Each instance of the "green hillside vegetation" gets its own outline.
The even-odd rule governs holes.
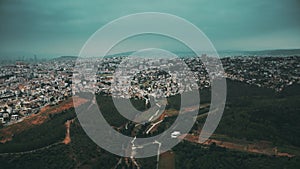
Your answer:
[[[217,134],[225,135],[227,140],[234,140],[238,139],[250,141],[257,140],[266,140],[271,142],[275,146],[282,147],[286,150],[290,151],[293,147],[300,147],[300,123],[298,122],[300,109],[299,104],[300,99],[299,92],[299,85],[291,86],[281,93],[277,93],[270,89],[261,88],[244,84],[239,82],[228,81],[228,95],[226,107],[223,117],[216,131]],[[114,168],[120,157],[111,154],[100,148],[87,136],[76,119],[71,125],[71,142],[67,145],[60,143],[50,148],[24,154],[1,154],[5,152],[17,152],[37,149],[63,140],[66,130],[64,124],[67,120],[77,117],[73,108],[60,114],[52,116],[50,120],[40,125],[29,129],[22,133],[15,135],[12,141],[4,144],[0,144],[0,159],[1,168],[96,168]],[[299,156],[291,158],[261,155],[243,152],[232,151],[212,145],[208,148],[185,141],[173,148],[177,168],[249,168],[299,168],[300,164]],[[102,113],[106,119],[111,125],[118,127],[129,121],[117,112],[110,97],[97,95],[97,100],[100,105]],[[154,168],[156,164],[155,157],[137,160],[145,168]],[[180,96],[174,96],[168,99],[168,109],[178,109],[178,104],[180,101]],[[158,132],[162,132],[166,128],[173,123],[175,117],[170,117],[166,119],[166,123],[159,127]],[[209,90],[201,91],[201,102],[205,103],[209,102],[210,94]],[[146,108],[143,101],[134,99],[130,101],[140,110],[145,110]],[[201,126],[206,118],[198,121],[198,125],[194,129]]]
[[[270,141],[275,145],[286,145],[286,144],[300,147],[300,125],[299,121],[300,117],[300,93],[295,91],[300,91],[299,85],[291,86],[281,93],[277,93],[269,89],[246,85],[239,82],[229,81],[227,82],[228,88],[228,94],[225,111],[217,129],[216,133],[225,135],[232,137],[249,140],[265,140]],[[205,119],[201,120],[203,125]]]
[[[183,142],[176,146],[173,150],[176,156],[176,168],[195,169],[208,169],[212,168],[233,169],[241,169],[239,168],[248,169],[254,169],[258,168],[263,169],[280,169],[284,168],[291,169],[296,169],[300,167],[299,157],[294,158],[290,159],[289,158],[269,156],[253,154],[231,151],[211,145],[209,148],[205,148],[197,144],[187,142]]]
[[[41,125],[37,125],[19,134],[14,135],[12,141],[2,144],[1,142],[0,147],[0,153],[15,152],[20,152],[32,150],[40,148],[63,140],[65,136],[66,131],[65,122],[68,120],[75,118],[76,114],[74,113],[74,109],[70,109],[61,113],[53,115],[50,116],[51,120],[47,121]]]

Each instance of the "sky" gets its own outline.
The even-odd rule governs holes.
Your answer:
[[[205,33],[218,51],[225,50],[255,50],[278,49],[300,49],[300,0],[228,0],[224,1],[208,0],[126,0],[119,1],[113,0],[91,0],[87,1],[69,0],[44,1],[40,0],[0,0],[0,58],[27,56],[25,57],[31,57],[36,54],[39,57],[55,57],[63,55],[77,55],[88,38],[97,30],[109,22],[120,17],[130,14],[142,12],[160,12],[173,14],[183,18],[194,24]],[[143,47],[158,41],[165,43],[155,43],[157,46],[167,44],[170,50],[175,49],[179,49],[169,40],[161,39],[154,37],[145,37],[143,38],[134,38],[129,42],[116,50],[115,52],[123,52],[130,51],[140,45]]]

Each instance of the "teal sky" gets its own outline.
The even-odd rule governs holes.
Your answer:
[[[77,55],[85,42],[97,29],[109,22],[122,16],[139,12],[161,12],[173,14],[186,19],[196,25],[205,33],[215,46],[217,50],[254,50],[277,49],[289,49],[300,48],[300,0],[228,0],[224,1],[208,0],[183,0],[179,1],[175,0],[125,0],[121,1],[107,0],[101,0],[80,1],[72,0],[68,1],[64,0],[50,1],[28,0],[0,0],[0,57],[15,57],[26,56],[30,57],[35,54],[40,57],[47,57],[63,55]],[[114,52],[122,52],[133,49],[138,45],[145,46],[158,40],[156,37],[146,37],[133,39],[125,46],[119,48]],[[164,43],[155,43],[158,47],[166,45],[172,50],[172,48],[177,49],[176,45],[172,47],[172,43],[168,41],[164,41]]]

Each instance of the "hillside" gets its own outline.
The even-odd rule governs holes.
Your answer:
[[[239,144],[259,142],[266,143],[272,147],[278,147],[278,151],[294,154],[296,156],[291,158],[255,153],[233,149],[222,148],[217,145],[213,144],[206,146],[185,141],[173,148],[175,163],[176,168],[256,168],[296,168],[300,165],[299,153],[300,145],[300,125],[296,119],[300,119],[300,108],[299,104],[300,99],[300,95],[294,91],[299,91],[299,85],[292,86],[280,93],[274,92],[273,90],[251,86],[238,82],[232,81],[228,81],[228,95],[226,107],[223,117],[213,137],[213,139]],[[69,110],[51,117],[51,120],[15,135],[11,141],[0,145],[0,159],[1,167],[8,168],[108,168],[113,168],[121,158],[105,151],[92,142],[82,129],[77,119],[70,126],[70,132],[71,140],[67,145],[62,142],[66,132],[65,121],[75,118],[74,109]],[[104,96],[98,96],[97,100],[102,106],[104,116],[113,126],[119,126],[127,121],[115,111],[117,110],[112,107],[111,98]],[[156,162],[155,157],[144,159],[138,159],[138,163],[144,166],[141,168],[155,168]],[[169,99],[169,109],[176,110],[180,97],[176,96]],[[192,133],[199,130],[205,119],[199,119],[191,132]],[[209,102],[209,91],[202,91],[202,102]],[[172,117],[166,117],[163,126],[167,126],[173,122]],[[144,109],[143,102],[133,101],[135,106],[139,109]],[[124,163],[123,166],[132,167],[130,163]],[[46,147],[54,143],[54,146]],[[205,113],[200,110],[200,114]]]

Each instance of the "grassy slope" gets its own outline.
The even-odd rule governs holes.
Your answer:
[[[284,148],[289,149],[289,145],[297,146],[299,137],[298,130],[299,124],[295,122],[299,117],[299,97],[297,94],[298,88],[293,86],[279,95],[270,90],[250,86],[235,82],[228,82],[228,89],[229,93],[227,101],[227,107],[222,120],[217,130],[217,133],[226,134],[229,138],[240,138],[250,140],[256,139],[271,140],[273,144],[280,145]],[[0,161],[1,167],[8,168],[73,168],[77,167],[82,168],[111,168],[118,162],[118,157],[106,152],[95,145],[86,135],[76,120],[71,126],[71,136],[72,140],[69,145],[65,145],[61,144],[48,149],[29,154],[0,156]],[[205,149],[198,145],[186,142],[175,147],[176,163],[176,168],[238,168],[299,168],[299,157],[290,159],[283,157],[276,157],[236,152],[213,147],[209,149]],[[15,136],[12,142],[0,145],[0,150],[16,151],[15,145],[18,150],[33,148],[26,144],[36,145],[52,143],[63,139],[65,132],[64,121],[76,115],[69,112],[65,114],[63,113],[57,116],[43,126],[38,126],[20,134]],[[124,119],[118,120],[115,116],[111,116],[111,111],[107,111],[106,117],[108,121],[113,121],[117,127]],[[150,167],[155,166],[155,158],[150,158],[146,159],[141,159],[140,163]],[[103,103],[109,103],[109,98],[97,98]],[[110,104],[106,104],[108,110]],[[233,90],[238,88],[240,91]]]

